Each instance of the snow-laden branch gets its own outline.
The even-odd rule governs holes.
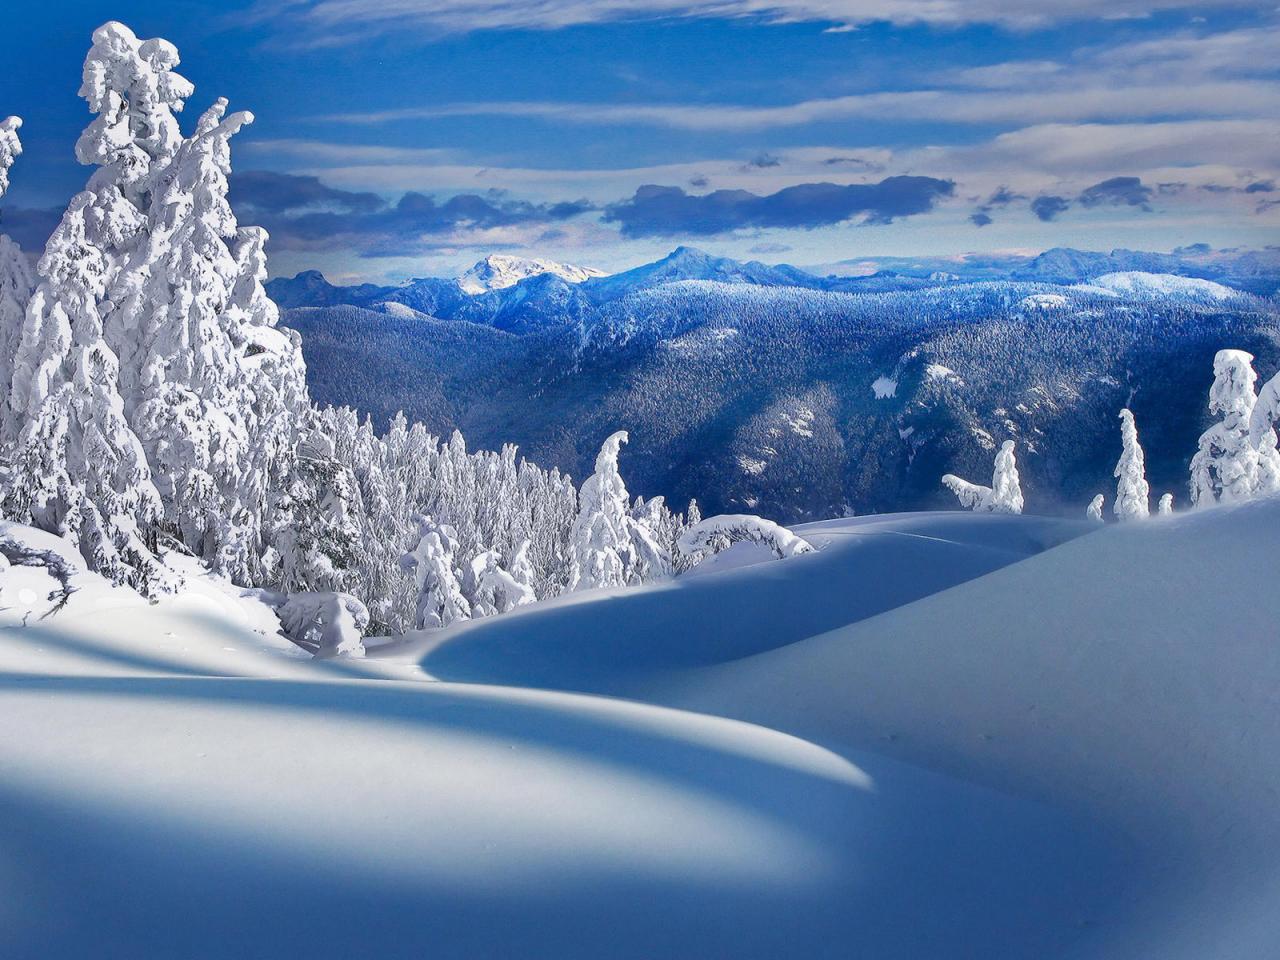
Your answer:
[[[57,613],[64,608],[78,588],[71,581],[77,570],[55,551],[37,549],[5,536],[0,536],[0,555],[7,565],[38,567],[45,569],[51,577],[58,582],[58,587],[49,593],[48,599],[55,605],[43,614],[41,619]]]
[[[809,542],[777,523],[754,515],[719,515],[705,519],[687,529],[679,538],[678,547],[687,556],[710,556],[720,552],[735,543],[747,541],[761,543],[770,549],[778,559],[782,559],[814,552],[815,548]]]

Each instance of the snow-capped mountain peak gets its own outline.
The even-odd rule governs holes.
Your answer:
[[[525,258],[499,254],[494,254],[486,257],[457,278],[457,284],[463,293],[475,296],[494,290],[508,288],[526,279],[545,274],[552,274],[569,283],[580,283],[590,278],[605,276],[604,272],[593,268],[568,265],[549,260]]]

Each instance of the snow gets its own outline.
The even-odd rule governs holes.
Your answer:
[[[1065,308],[1069,302],[1065,295],[1050,293],[1040,293],[1026,296],[1018,303],[1023,309],[1040,310],[1055,310]]]
[[[1269,500],[1166,517],[1160,523],[1112,525],[1053,547],[1081,529],[1064,520],[943,514],[857,519],[798,528],[825,549],[816,555],[746,567],[568,606],[552,605],[456,631],[425,654],[424,667],[437,677],[494,682],[530,677],[543,686],[628,697],[749,721],[822,743],[854,762],[876,785],[867,806],[929,812],[948,841],[983,833],[980,848],[959,853],[945,841],[927,851],[882,823],[886,859],[861,862],[866,882],[848,903],[861,953],[871,956],[1265,957],[1280,931],[1274,904],[1280,885],[1280,823],[1274,816],[1274,795],[1280,787],[1280,721],[1273,707],[1280,666],[1274,624],[1280,621],[1280,596],[1245,586],[1254,603],[1239,605],[1242,585],[1266,583],[1280,523],[1280,501]],[[915,914],[872,893],[892,885],[890,861],[919,869],[903,899],[929,906]],[[960,901],[943,878],[953,869],[1001,903]],[[1016,846],[1031,808],[1042,818],[1037,852]],[[927,783],[898,781],[901,763],[938,778]],[[999,821],[978,826],[994,797],[1007,804]],[[1062,938],[1032,943],[1047,923]],[[973,807],[965,790],[990,791]]]
[[[887,399],[895,397],[898,385],[897,380],[884,376],[880,376],[872,383],[871,387],[873,394],[876,399]]]
[[[377,304],[377,309],[383,312],[393,316],[405,319],[414,319],[422,317],[424,315],[405,304],[394,301],[384,301]]]
[[[6,886],[0,952],[14,958],[91,955],[105,943],[124,956],[153,956],[162,942],[195,959],[302,953],[315,958],[436,956],[623,957],[848,957],[967,957],[1266,956],[1278,929],[1280,720],[1272,709],[1280,672],[1280,597],[1264,588],[1280,523],[1280,501],[1270,499],[1119,526],[1017,515],[901,514],[832,520],[796,528],[818,551],[781,561],[743,562],[744,543],[706,561],[713,569],[637,588],[590,590],[422,635],[408,647],[373,643],[365,660],[315,661],[276,634],[269,606],[188,564],[185,592],[150,604],[84,570],[74,548],[43,532],[6,526],[4,534],[67,555],[78,589],[62,612],[43,619],[50,578],[27,566],[1,573],[0,684],[7,735],[0,739],[0,874],[22,878]]]
[[[1187,297],[1199,300],[1218,301],[1232,299],[1240,296],[1239,292],[1223,285],[1203,279],[1137,271],[1107,273],[1093,279],[1088,286],[1126,296]]]
[[[594,268],[568,265],[549,260],[524,258],[515,256],[496,254],[484,258],[456,279],[457,284],[463,293],[474,296],[494,290],[505,289],[529,278],[546,274],[552,274],[569,283],[580,283],[592,278],[607,276],[604,272]]]

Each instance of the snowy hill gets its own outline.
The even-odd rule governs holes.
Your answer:
[[[378,660],[314,663],[273,634],[267,609],[216,580],[195,576],[188,591],[151,605],[80,570],[67,606],[50,616],[46,573],[15,566],[0,587],[0,687],[8,733],[0,742],[0,842],[23,881],[10,890],[0,952],[17,960],[82,955],[107,942],[140,957],[171,941],[199,960],[295,951],[326,960],[364,951],[388,958],[419,956],[424,936],[442,959],[499,955],[514,941],[529,958],[846,956],[959,958],[1266,957],[1278,933],[1272,892],[1280,882],[1280,831],[1272,814],[1280,777],[1280,725],[1273,709],[1280,668],[1274,633],[1280,602],[1266,586],[1280,521],[1280,501],[1264,501],[1104,529],[1046,518],[924,514],[832,520],[802,530],[820,552],[779,562],[743,554],[700,576],[623,592],[589,593],[449,630],[417,652],[391,647]],[[76,558],[50,536],[10,526],[4,534]]]
[[[463,292],[474,296],[493,290],[505,289],[532,277],[551,274],[569,283],[580,283],[594,277],[602,277],[606,275],[603,271],[558,263],[550,260],[524,258],[508,255],[494,254],[486,257],[457,278],[457,283]]]
[[[1239,296],[1238,291],[1208,280],[1164,274],[1130,271],[1104,274],[1089,281],[1090,286],[1126,295],[1138,297],[1153,297],[1182,298],[1195,301],[1223,301]]]
[[[1272,809],[1280,781],[1280,723],[1273,705],[1280,669],[1274,624],[1280,621],[1280,600],[1262,585],[1280,527],[1280,502],[1272,500],[1098,531],[1028,556],[1028,537],[1044,536],[1037,520],[929,517],[838,522],[804,530],[836,539],[824,554],[728,571],[672,587],[549,607],[453,632],[423,660],[434,675],[499,682],[527,672],[535,644],[543,656],[534,669],[540,685],[625,696],[747,720],[830,745],[869,774],[883,803],[923,809],[879,764],[904,762],[939,776],[940,799],[922,806],[948,822],[967,806],[946,783],[966,783],[1040,804],[1056,843],[1107,846],[1113,858],[1084,868],[1105,893],[1105,917],[1076,902],[1071,956],[1264,957],[1278,934],[1273,894],[1280,881],[1280,831]],[[859,942],[867,956],[1053,956],[1055,950],[955,938],[896,952],[910,935],[891,929],[903,917],[891,909],[862,923]],[[982,556],[982,549],[1009,551],[1005,564],[975,579],[947,573]],[[853,590],[858,595],[835,628],[826,615],[829,603]],[[924,877],[919,900],[963,925],[963,912],[944,910]],[[1015,855],[998,867],[1016,874],[1024,868]],[[714,609],[715,626],[687,615]],[[1016,821],[983,834],[995,843]],[[1024,906],[1007,901],[1008,915],[1025,919]],[[896,541],[905,536],[929,540],[912,549]],[[674,605],[680,629],[660,613]],[[988,877],[987,868],[974,863],[972,877]],[[1063,826],[1089,824],[1074,838]],[[1047,901],[1060,901],[1028,876]],[[985,527],[985,547],[973,539]]]

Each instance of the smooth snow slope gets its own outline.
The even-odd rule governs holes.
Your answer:
[[[1116,878],[1111,922],[1092,925],[1071,955],[1095,957],[1258,958],[1273,956],[1280,934],[1280,595],[1273,587],[1280,502],[1273,500],[1107,528],[988,574],[836,629],[779,644],[761,637],[758,651],[736,659],[694,654],[630,684],[632,695],[763,724],[833,746],[877,777],[877,754],[1079,815],[1133,842],[1132,874]],[[430,672],[450,676],[456,663],[489,673],[499,638],[462,633],[424,663]],[[597,657],[564,645],[541,673],[565,686],[591,690]],[[799,617],[810,597],[802,563],[792,562],[722,574],[741,597],[750,597],[763,570],[794,582]],[[610,601],[580,610],[607,639]],[[753,622],[722,607],[734,630],[756,631]],[[600,687],[625,694],[629,684],[610,674]],[[703,645],[701,630],[689,630],[681,638],[694,648]],[[504,629],[516,633],[523,625],[513,618]]]
[[[108,958],[556,958],[846,957],[854,943],[885,957],[1051,954],[1080,937],[1079,921],[1107,917],[1114,851],[1047,808],[901,766],[881,764],[877,779],[819,745],[750,724],[653,706],[542,691],[380,679],[421,675],[414,663],[310,663],[272,633],[268,610],[220,581],[191,575],[186,593],[151,605],[80,570],[67,608],[45,619],[52,580],[38,570],[14,568],[0,582],[0,955],[9,960]],[[2,532],[76,560],[59,540],[8,525]],[[1039,868],[1051,875],[1032,897],[1028,881]],[[1020,908],[1016,924],[1003,922],[1010,901]]]
[[[455,681],[515,683],[634,696],[640,694],[646,677],[670,670],[726,662],[780,647],[897,607],[1012,563],[1093,529],[1089,522],[1049,518],[979,515],[958,512],[885,515],[827,521],[796,527],[820,552],[777,563],[765,563],[742,570],[732,570],[740,546],[709,563],[718,572],[687,577],[641,589],[577,593],[499,619],[462,622],[423,642],[433,647],[423,661],[428,673]]]

